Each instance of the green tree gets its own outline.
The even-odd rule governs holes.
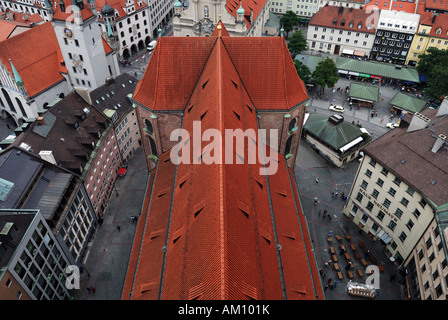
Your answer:
[[[289,38],[288,48],[291,53],[295,55],[300,53],[307,49],[307,41],[301,30],[296,30],[292,35],[290,39]]]
[[[296,68],[298,74],[301,80],[302,80],[307,84],[311,82],[311,72],[309,68],[302,62],[298,60],[294,59],[294,64]]]
[[[317,64],[316,68],[312,74],[312,76],[316,84],[322,88],[322,93],[326,87],[331,88],[335,85],[339,78],[338,75],[338,70],[335,63],[331,58],[327,57],[326,59],[322,60]]]
[[[425,54],[419,55],[420,60],[417,66],[417,69],[421,74],[426,75],[426,86],[424,90],[425,94],[431,99],[438,99],[444,95],[448,95],[448,50],[441,50],[433,47],[429,48]]]
[[[286,38],[288,38],[288,33],[293,30],[294,25],[295,26],[299,23],[299,19],[295,12],[289,10],[281,17],[280,22],[283,28],[286,33]]]

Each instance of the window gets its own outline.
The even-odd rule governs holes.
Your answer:
[[[406,223],[406,227],[410,230],[413,228],[414,224],[412,220],[410,218],[409,221]]]
[[[393,221],[390,221],[389,225],[388,223],[388,228],[392,230],[392,231],[396,228],[397,224]]]
[[[404,243],[405,239],[406,241],[407,235],[404,233],[406,232],[402,232],[399,237],[400,241]]]
[[[426,205],[426,201],[422,198],[419,203],[424,209]]]
[[[377,215],[377,218],[381,221],[383,220],[385,216],[384,212],[383,212],[380,210]]]
[[[394,212],[395,216],[398,216],[396,217],[401,218],[402,214],[403,216],[403,211],[401,209],[397,208],[395,214]]]
[[[383,175],[387,176],[389,171],[385,168],[383,168],[381,172]]]
[[[376,164],[376,161],[375,160],[371,158],[369,162],[369,164],[373,166],[374,168]]]
[[[386,198],[383,203],[383,204],[386,208],[390,208],[389,207],[391,203],[390,200]]]
[[[75,44],[78,48],[79,46],[79,42],[76,38],[74,41],[75,41]]]
[[[361,184],[361,187],[365,190],[367,188],[368,184],[364,179]]]
[[[370,179],[372,175],[372,173],[373,172],[368,169],[367,168],[365,173]]]
[[[369,209],[367,210],[372,211],[373,207],[374,206],[372,202],[369,201],[366,207],[366,209]]]
[[[376,200],[379,194],[378,190],[374,189],[372,193],[372,195]]]
[[[362,194],[358,192],[357,196],[356,197],[356,201],[357,199],[360,203],[362,201],[363,197],[363,195]]]
[[[431,238],[428,238],[428,240],[426,240],[426,246],[428,250],[430,250],[428,249],[432,246],[432,242]]]
[[[382,179],[378,178],[377,182],[376,182],[381,188],[383,186],[384,182]]]
[[[401,201],[399,202],[402,204],[406,207],[408,206],[409,202],[406,198],[403,197]]]

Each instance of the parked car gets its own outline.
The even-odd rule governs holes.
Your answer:
[[[336,112],[341,112],[341,113],[345,111],[345,110],[342,106],[334,105],[330,105],[329,109]]]
[[[391,129],[399,127],[399,124],[397,123],[388,123],[387,122],[386,127]]]

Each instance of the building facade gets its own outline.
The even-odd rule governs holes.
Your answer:
[[[174,36],[210,36],[220,20],[223,22],[229,34],[233,36],[261,36],[264,32],[264,26],[269,18],[269,10],[270,2],[265,0],[256,2],[229,0],[210,1],[210,0],[191,1],[187,0],[180,0],[175,2],[174,7],[174,15],[173,22]]]
[[[140,128],[138,124],[137,111],[131,101],[132,95],[137,85],[138,80],[127,73],[124,73],[91,92],[88,100],[90,104],[99,110],[110,119],[114,127],[116,138],[123,162],[123,164],[127,163],[134,153],[141,145],[141,137]]]
[[[370,55],[370,60],[374,60],[387,63],[391,63],[401,65],[405,64],[406,59],[419,25],[420,15],[411,13],[385,10],[381,10],[379,17],[374,43]]]
[[[443,279],[446,274],[446,235],[447,231],[446,218],[447,212],[446,173],[434,164],[447,155],[446,140],[448,104],[438,110],[426,109],[413,115],[408,114],[400,121],[400,127],[369,144],[364,150],[365,154],[357,173],[347,202],[342,212],[357,225],[359,229],[369,234],[381,244],[384,254],[394,262],[404,276],[408,271],[409,289],[409,298],[418,299],[445,299],[446,283]]]
[[[277,1],[270,1],[270,11],[276,13],[283,14],[288,11],[292,11],[299,16],[302,22],[307,22],[319,9],[318,0],[281,0]]]
[[[442,50],[448,49],[448,15],[442,14],[428,13],[421,13],[421,18],[417,33],[414,37],[405,63],[411,66],[416,66],[420,60],[419,55],[426,53],[429,48],[433,47]]]
[[[9,210],[1,209],[0,214],[0,236],[1,242],[0,249],[2,253],[1,266],[1,280],[2,288],[0,292],[2,299],[24,299],[29,298],[33,300],[66,300],[70,298],[70,293],[66,285],[68,275],[65,271],[68,266],[73,264],[73,260],[65,254],[39,210]]]
[[[355,55],[359,57],[368,56],[372,47],[375,36],[375,27],[374,20],[370,20],[370,15],[361,9],[331,6],[324,6],[313,16],[308,26],[307,39],[309,50],[330,53],[340,55],[344,54],[352,56]]]

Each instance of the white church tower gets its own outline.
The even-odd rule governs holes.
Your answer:
[[[55,9],[52,22],[68,72],[70,81],[73,87],[86,89],[90,91],[104,84],[109,77],[116,77],[120,73],[116,54],[102,38],[101,31],[98,25],[94,0],[89,0],[87,5],[81,0],[60,0],[58,5]]]

